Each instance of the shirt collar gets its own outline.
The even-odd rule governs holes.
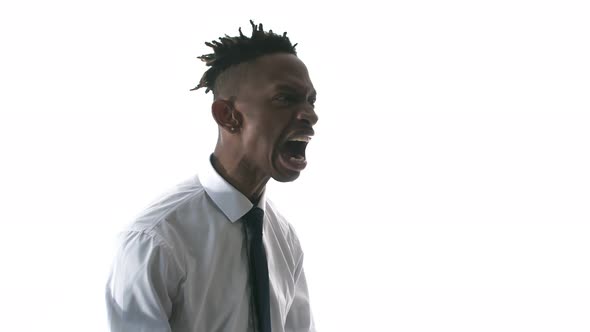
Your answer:
[[[217,206],[232,223],[238,220],[252,209],[253,205],[248,198],[229,183],[214,169],[211,162],[212,154],[210,156],[199,175],[199,179],[205,191]],[[262,193],[257,206],[265,212],[266,194],[266,187]]]

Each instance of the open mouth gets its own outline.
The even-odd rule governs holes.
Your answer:
[[[280,156],[282,163],[286,168],[296,171],[301,171],[306,167],[307,163],[305,155],[305,151],[307,145],[311,139],[310,135],[302,134],[293,136],[286,141],[283,145],[281,149]]]

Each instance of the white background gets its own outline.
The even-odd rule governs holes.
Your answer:
[[[160,193],[197,172],[197,166],[213,150],[217,129],[210,115],[211,95],[201,90],[190,92],[208,67],[195,57],[212,51],[204,43],[225,35],[251,34],[250,19],[277,33],[288,32],[318,91],[316,135],[307,150],[309,166],[295,183],[269,183],[268,192],[296,229],[306,252],[305,264],[318,331],[590,331],[590,19],[585,1],[438,1],[357,2],[283,1],[4,1],[0,6],[0,201],[2,230],[0,244],[0,329],[4,331],[106,331],[104,287],[113,253],[114,234]]]

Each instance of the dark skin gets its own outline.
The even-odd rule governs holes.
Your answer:
[[[219,127],[219,138],[213,154],[213,166],[221,176],[254,203],[258,201],[268,181],[272,178],[280,182],[291,182],[299,177],[300,171],[287,166],[280,156],[286,140],[297,134],[305,133],[308,137],[313,135],[313,126],[319,121],[314,109],[316,93],[305,65],[297,56],[286,53],[277,53],[260,57],[245,64],[251,67],[251,73],[240,86],[238,96],[227,96],[221,95],[212,103],[212,114]],[[278,88],[276,84],[283,84],[293,88]]]

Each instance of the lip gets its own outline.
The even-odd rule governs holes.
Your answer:
[[[307,161],[308,160],[304,159],[301,161],[296,162],[292,160],[288,160],[284,158],[282,154],[280,154],[278,158],[279,158],[279,161],[283,167],[291,171],[300,172],[307,166]]]
[[[305,159],[300,162],[293,163],[283,158],[282,154],[279,153],[278,160],[282,167],[287,169],[292,172],[299,172],[303,170],[307,165],[307,160]],[[285,136],[280,145],[282,149],[284,144],[288,142],[291,138],[299,136],[304,136],[313,137],[315,134],[314,130],[311,127],[299,128],[291,132]]]

